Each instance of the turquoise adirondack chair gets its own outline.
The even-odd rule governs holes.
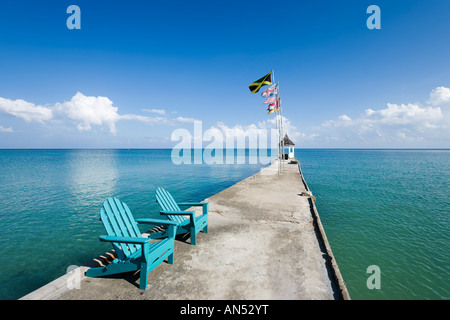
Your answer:
[[[196,245],[197,241],[197,235],[202,229],[204,233],[208,233],[208,202],[191,202],[177,203],[169,192],[162,188],[156,188],[156,199],[162,209],[159,213],[167,216],[170,221],[178,222],[177,234],[182,234],[190,232],[191,244]],[[180,206],[190,207],[197,206],[202,206],[202,215],[196,217],[195,211],[184,211],[180,209]]]
[[[111,242],[114,249],[117,255],[116,259],[106,266],[90,268],[86,271],[86,276],[92,277],[96,277],[140,270],[140,288],[144,290],[147,288],[147,282],[148,274],[157,266],[167,258],[169,264],[174,264],[174,241],[178,222],[160,220],[162,219],[134,219],[128,206],[116,198],[109,198],[104,202],[100,212],[100,218],[103,223],[108,235],[100,235],[100,241],[107,242]],[[155,225],[164,225],[168,227],[166,237],[160,241],[156,242],[151,242],[152,239],[142,237],[136,222]]]

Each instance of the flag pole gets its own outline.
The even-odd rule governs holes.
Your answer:
[[[285,150],[284,139],[283,120],[282,113],[282,108],[281,99],[280,102],[279,108],[280,118],[280,131],[281,141],[282,149],[282,153],[283,161],[284,159]],[[284,168],[284,161],[282,167]],[[279,93],[279,90],[278,91]]]
[[[281,173],[281,168],[284,167],[284,161],[281,165],[281,161],[284,160],[284,137],[283,123],[282,112],[281,98],[279,97],[280,91],[279,85],[278,84],[277,96],[277,100],[280,99],[279,109],[277,110],[279,117],[279,130],[280,142],[279,140],[280,148],[280,171]]]
[[[283,151],[283,155],[284,157],[285,147],[284,138],[283,121],[282,111],[281,100],[280,103],[280,108],[281,124],[281,129],[282,143]],[[285,164],[283,161],[283,168]]]
[[[277,107],[277,104],[275,107],[277,108],[276,113],[278,126],[278,132],[279,140],[278,138],[279,152],[279,173],[281,173],[282,167],[283,154],[284,152],[282,140],[283,139],[282,135],[281,120],[280,114],[281,116],[281,112]],[[280,99],[279,95],[280,91],[280,86],[279,83],[277,87],[276,104],[278,100],[279,99]],[[281,104],[280,102],[280,106],[281,108]]]
[[[282,172],[281,171],[281,151],[280,146],[281,148],[280,141],[280,130],[279,123],[278,112],[277,109],[275,113],[276,121],[276,127],[278,135],[277,147],[278,155],[278,173]],[[272,80],[274,85],[276,84],[274,74],[274,69],[272,69]],[[275,99],[275,109],[276,107],[276,102],[278,98],[278,91],[279,89],[277,87],[277,93]]]

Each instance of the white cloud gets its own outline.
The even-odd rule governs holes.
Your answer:
[[[413,124],[416,126],[426,125],[428,123],[434,123],[442,119],[442,113],[439,107],[434,108],[432,107],[422,107],[416,104],[407,104],[409,105],[401,104],[402,105],[388,103],[387,108],[376,111],[370,110],[371,111],[366,110],[364,119],[368,121],[377,122],[389,125],[389,124],[394,125],[398,124],[403,125],[409,125]]]
[[[167,119],[160,117],[150,117],[133,114],[126,114],[120,116],[120,119],[125,120],[132,120],[142,122],[151,125],[166,123]]]
[[[151,117],[133,114],[128,114],[120,115],[118,112],[118,107],[113,106],[113,102],[108,97],[98,96],[87,96],[78,91],[70,100],[61,103],[57,103],[52,106],[42,106],[31,103],[21,99],[13,100],[2,98],[0,96],[0,110],[23,120],[27,122],[48,123],[52,121],[73,124],[80,131],[91,131],[93,126],[102,127],[106,127],[111,134],[116,134],[116,123],[121,120],[138,121],[150,125],[164,124],[169,125],[177,125],[185,123],[193,123],[195,119],[180,116],[174,119],[163,117],[166,113],[164,109],[142,109],[145,111],[158,114],[159,116]],[[8,128],[0,127],[1,132],[13,132]]]
[[[192,123],[197,120],[193,118],[187,118],[179,116],[180,117],[178,117],[174,119],[176,122],[185,123]]]
[[[430,99],[426,102],[428,103],[435,106],[450,103],[450,88],[442,87],[437,87],[437,88],[433,90],[430,94]]]
[[[344,114],[344,115],[339,116],[339,118],[337,119],[344,121],[351,121],[352,119],[348,116]]]
[[[42,123],[52,118],[52,110],[49,108],[34,104],[21,99],[13,100],[7,99],[0,97],[0,110],[7,113],[24,120],[27,122],[38,122]]]
[[[224,136],[228,134],[235,137],[244,137],[250,132],[255,133],[256,135],[260,133],[265,128],[258,127],[258,126],[254,124],[246,125],[247,126],[240,125],[236,125],[232,127],[228,127],[227,125],[222,122],[219,122],[215,125],[217,126],[213,126],[209,129],[214,130],[219,130]]]
[[[353,119],[344,114],[333,120],[324,121],[320,126],[313,128],[313,134],[303,136],[304,143],[324,146],[343,147],[405,147],[426,146],[430,142],[433,146],[450,134],[450,129],[448,116],[441,107],[450,101],[450,88],[438,87],[431,92],[430,97],[427,103],[432,104],[423,106],[418,103],[398,104],[388,103],[386,108],[376,110],[370,109],[365,110],[360,116]]]
[[[258,148],[266,148],[271,146],[267,143],[273,143],[272,147],[276,148],[277,143],[276,140],[278,136],[278,131],[276,125],[276,117],[271,117],[270,119],[254,124],[254,123],[246,125],[236,124],[233,126],[229,126],[222,122],[219,122],[215,125],[204,131],[204,133],[209,131],[213,134],[215,132],[219,132],[223,138],[225,143],[232,143],[226,141],[226,137],[232,137],[238,141],[246,141],[247,138],[246,146],[249,147],[248,143],[254,143],[254,148],[256,143]],[[291,121],[285,117],[283,117],[283,124],[284,134],[287,134],[294,143],[301,138],[301,134],[298,132],[296,127],[292,125]],[[250,137],[260,139],[256,137],[265,137],[266,141],[256,140],[250,141]],[[271,138],[275,139],[273,142]]]
[[[6,128],[1,125],[0,126],[0,132],[14,132],[14,131],[11,127],[7,128]]]
[[[142,109],[142,111],[153,113],[159,114],[161,115],[165,115],[166,113],[167,112],[163,109]]]
[[[77,92],[70,101],[61,103],[56,103],[54,107],[54,111],[62,116],[75,122],[80,131],[90,131],[93,125],[101,126],[106,125],[112,134],[116,133],[115,123],[120,119],[120,115],[117,112],[118,108],[113,106],[113,102],[106,97],[100,97],[86,96],[79,92]]]
[[[31,103],[21,99],[13,100],[2,98],[0,96],[0,110],[28,122],[46,123],[52,120],[68,120],[75,123],[77,127],[80,131],[87,130],[91,130],[93,124],[100,126],[106,125],[113,134],[116,132],[115,124],[120,118],[117,107],[112,106],[112,101],[105,97],[100,97],[86,96],[78,91],[69,102],[57,103],[53,106],[42,106]]]
[[[174,119],[167,118],[161,117],[151,117],[132,114],[126,114],[120,116],[120,119],[125,120],[132,120],[142,122],[151,125],[164,124],[173,126],[184,123],[192,123],[197,120],[193,118],[178,117]]]
[[[294,143],[302,137],[302,134],[298,131],[297,127],[292,124],[291,120],[283,116],[282,117],[282,122],[283,134],[287,134],[289,137]],[[258,127],[267,129],[271,129],[276,128],[277,117],[272,117],[269,119],[258,123]]]

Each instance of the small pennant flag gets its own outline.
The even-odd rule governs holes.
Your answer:
[[[250,88],[251,93],[255,93],[259,91],[262,86],[272,84],[271,73],[270,71],[268,74],[256,81],[249,85],[249,90]]]
[[[278,83],[277,83],[268,88],[261,93],[261,96],[265,97],[269,97],[269,96],[278,94]]]

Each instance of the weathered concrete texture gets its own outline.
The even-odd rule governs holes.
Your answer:
[[[174,265],[163,263],[149,274],[148,289],[144,291],[139,289],[139,273],[113,276],[105,278],[82,278],[81,289],[66,290],[50,297],[54,299],[230,299],[271,299],[332,299],[339,298],[339,293],[330,271],[326,253],[317,236],[313,221],[309,198],[301,195],[306,190],[296,164],[286,164],[281,174],[277,174],[277,164],[275,163],[267,168],[206,200],[210,202],[209,233],[199,233],[197,246],[190,245],[189,238],[176,240]]]

